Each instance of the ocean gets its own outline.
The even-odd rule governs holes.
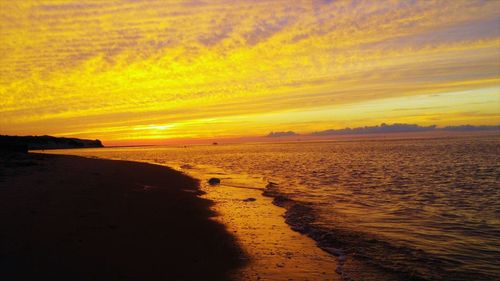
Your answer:
[[[318,246],[333,254],[357,259],[387,271],[394,272],[413,280],[500,280],[500,136],[413,139],[331,141],[275,143],[252,143],[209,145],[132,147],[71,150],[63,150],[58,153],[104,158],[147,162],[170,166],[205,181],[211,177],[219,177],[224,184],[244,188],[260,188],[264,195],[274,197],[274,204],[287,208],[286,221],[293,229],[308,235],[317,242]]]

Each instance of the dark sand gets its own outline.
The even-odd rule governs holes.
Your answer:
[[[211,218],[214,214],[210,211],[211,201],[197,197],[198,181],[167,168],[149,164],[121,161],[90,159],[73,156],[63,156],[36,154],[21,156],[0,155],[0,278],[5,281],[16,280],[229,280],[229,275],[242,265],[242,255],[237,244],[222,224],[218,223]]]

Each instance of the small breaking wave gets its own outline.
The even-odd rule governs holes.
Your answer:
[[[461,265],[452,259],[446,260],[436,258],[431,254],[419,249],[414,249],[393,243],[371,234],[340,228],[333,229],[316,224],[317,216],[311,203],[301,202],[290,198],[279,191],[279,184],[269,181],[262,195],[273,198],[273,204],[286,209],[285,216],[285,221],[293,230],[306,235],[313,239],[321,249],[336,257],[338,264],[335,271],[341,276],[342,280],[358,280],[355,275],[346,270],[344,265],[350,260],[355,260],[369,267],[373,272],[373,267],[382,274],[388,274],[395,280],[421,281],[426,280],[495,280],[494,276],[473,274],[461,271],[451,271],[443,269]]]

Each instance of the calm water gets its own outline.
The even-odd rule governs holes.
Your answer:
[[[495,137],[471,138],[377,141],[323,142],[264,144],[244,144],[208,146],[120,148],[71,151],[71,154],[151,162],[168,165],[205,178],[216,175],[228,184],[262,188],[267,195],[276,197],[276,203],[288,208],[287,221],[295,229],[311,236],[325,249],[335,249],[346,255],[391,271],[400,272],[405,276],[433,280],[500,280],[500,137]]]

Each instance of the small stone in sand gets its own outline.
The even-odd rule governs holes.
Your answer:
[[[256,201],[256,199],[251,197],[246,199],[242,200],[245,202],[251,202]]]
[[[211,178],[208,180],[208,184],[211,185],[219,185],[220,183],[220,179],[218,178]]]

